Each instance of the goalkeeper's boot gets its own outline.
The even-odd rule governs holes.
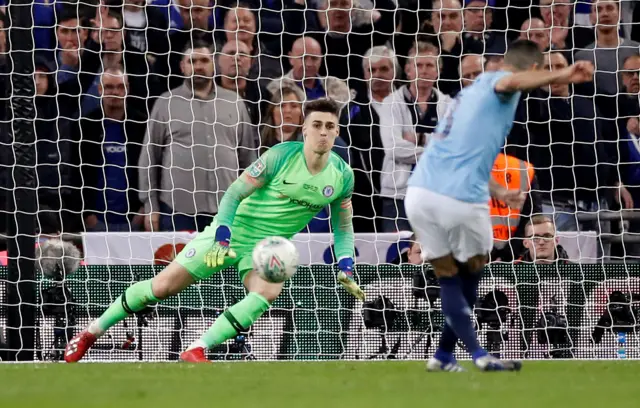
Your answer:
[[[474,363],[480,370],[488,372],[491,371],[519,371],[522,367],[522,362],[515,360],[500,360],[488,354],[479,357],[474,359]]]
[[[180,360],[184,362],[195,363],[210,363],[212,362],[206,358],[206,352],[205,348],[201,347],[197,347],[195,348],[189,349],[185,351],[180,354]]]
[[[97,338],[95,335],[86,330],[80,333],[73,338],[67,345],[65,349],[64,358],[67,363],[73,363],[77,362],[82,359],[91,346],[96,342]]]
[[[462,372],[467,371],[463,367],[458,364],[455,358],[451,360],[447,361],[442,361],[434,357],[433,357],[428,360],[426,367],[427,371],[432,372]]]

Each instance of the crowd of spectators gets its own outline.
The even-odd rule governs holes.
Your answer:
[[[517,223],[505,229],[495,224],[497,248],[494,259],[519,260],[532,245],[526,240],[506,246],[498,243],[532,235],[541,223],[531,226],[529,216],[540,211],[552,218],[552,232],[594,230],[600,234],[640,230],[640,225],[607,221],[579,221],[575,213],[640,206],[640,82],[640,23],[640,8],[632,1],[597,0],[575,3],[571,0],[538,0],[509,3],[505,0],[202,0],[103,0],[99,3],[35,0],[33,8],[39,232],[202,230],[217,212],[221,196],[244,168],[268,148],[283,141],[301,140],[302,103],[327,96],[342,104],[341,131],[334,150],[354,168],[356,180],[353,200],[355,232],[393,232],[411,229],[404,212],[403,200],[409,175],[450,102],[482,72],[499,69],[509,42],[518,38],[532,39],[546,55],[544,69],[559,69],[576,60],[593,60],[597,71],[594,82],[580,86],[555,86],[523,94],[504,153],[506,162],[522,164],[522,184],[530,194],[526,207],[504,218]],[[3,152],[0,173],[3,194],[12,191],[10,140],[11,65],[7,33],[10,22],[5,9],[0,18],[0,80]],[[306,229],[312,232],[329,232],[328,212],[324,209]],[[494,177],[510,185],[512,169],[494,169]],[[603,240],[600,254],[607,256],[611,250]],[[500,203],[493,203],[491,212],[500,215]],[[482,129],[478,129],[478,143],[482,143]]]

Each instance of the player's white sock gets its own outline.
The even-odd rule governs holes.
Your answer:
[[[200,339],[199,339],[195,341],[186,349],[189,350],[190,350],[198,348],[202,348],[207,349],[207,345]]]
[[[99,319],[97,319],[92,321],[89,325],[87,329],[88,332],[94,335],[98,338],[99,338],[106,332],[100,327],[99,323]]]

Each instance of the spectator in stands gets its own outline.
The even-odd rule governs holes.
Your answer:
[[[549,50],[551,44],[550,41],[550,29],[546,27],[543,21],[538,18],[531,18],[522,23],[519,39],[527,39],[537,44],[541,52]]]
[[[120,67],[109,67],[102,73],[98,91],[101,98],[101,107],[79,121],[73,126],[74,140],[80,143],[80,167],[83,185],[82,194],[82,214],[86,231],[133,231],[142,229],[144,208],[137,197],[139,193],[137,167],[145,131],[144,117],[137,117],[127,109],[127,94],[129,87],[129,79]]]
[[[575,26],[572,19],[573,5],[571,0],[540,0],[540,13],[545,26],[550,29],[550,36],[551,48],[554,50],[568,50],[569,52],[565,54],[565,57],[572,57],[574,48],[580,49],[584,48],[594,40],[593,30],[588,27]]]
[[[443,117],[450,102],[451,98],[439,91],[435,86],[439,76],[439,49],[430,43],[419,41],[411,48],[404,70],[409,82],[383,100],[380,118],[380,134],[385,153],[381,178],[382,214],[382,229],[385,233],[411,229],[405,213],[404,198],[409,177],[439,119]]]
[[[259,118],[259,101],[255,101],[247,99],[247,92],[250,87],[257,87],[256,80],[249,79],[249,73],[251,66],[250,48],[242,41],[228,41],[222,48],[221,52],[217,54],[217,84],[223,88],[236,93],[244,102],[247,108],[253,124],[258,124]]]
[[[47,55],[42,53],[35,53],[34,58],[36,96],[34,101],[35,111],[36,166],[38,209],[37,220],[37,228],[40,233],[47,234],[56,234],[62,232],[75,232],[78,225],[76,218],[71,210],[73,201],[72,193],[75,187],[72,183],[73,168],[72,163],[72,142],[68,137],[68,120],[60,115],[60,108],[57,98],[57,88],[55,78],[55,62],[47,60]]]
[[[587,60],[593,62],[596,68],[595,77],[596,93],[605,93],[609,95],[616,95],[622,88],[622,79],[618,78],[617,74],[627,58],[632,55],[638,55],[640,44],[636,42],[621,38],[619,33],[620,10],[618,1],[608,0],[597,0],[592,7],[591,20],[595,28],[596,37],[595,42],[586,47],[587,49],[578,51],[575,55],[575,60]]]
[[[180,26],[169,31],[169,53],[157,56],[152,70],[154,74],[153,79],[154,94],[158,95],[182,85],[185,80],[181,71],[181,63],[184,56],[182,51],[195,40],[213,44],[213,32],[210,28],[211,7],[208,0],[175,0],[173,7],[178,8],[180,19]]]
[[[264,90],[273,79],[278,78],[282,75],[282,63],[280,54],[275,55],[270,53],[268,48],[260,42],[257,33],[258,22],[256,13],[250,9],[250,5],[241,1],[231,4],[229,8],[223,8],[221,14],[223,22],[223,29],[217,33],[217,45],[216,49],[220,50],[227,42],[243,42],[250,50],[250,66],[248,77],[251,81],[248,84],[245,98],[257,104],[262,100],[266,99]],[[256,117],[260,117],[260,113],[256,113]]]
[[[617,157],[610,156],[606,150],[607,145],[592,97],[583,95],[573,91],[568,85],[553,85],[547,89],[543,89],[544,101],[540,106],[544,107],[543,117],[528,125],[532,133],[528,154],[536,170],[540,188],[544,214],[553,215],[556,231],[579,231],[592,230],[602,234],[608,234],[611,230],[611,223],[607,221],[580,222],[577,218],[578,213],[591,213],[610,208],[609,200],[615,191],[628,196],[628,192],[616,177]],[[567,61],[560,52],[552,52],[545,57],[545,69],[558,70],[568,66]],[[599,256],[608,256],[609,245],[603,242],[600,246]]]
[[[145,230],[201,230],[208,225],[218,210],[218,204],[223,194],[238,175],[239,171],[249,166],[256,158],[255,140],[246,107],[234,92],[215,86],[213,79],[214,67],[212,46],[202,41],[197,41],[183,51],[182,72],[186,79],[183,85],[161,96],[156,103],[149,119],[148,128],[140,160],[140,197],[145,207]]]
[[[81,25],[79,16],[76,11],[69,8],[63,8],[57,15],[57,24],[56,29],[57,47],[59,50],[56,55],[57,67],[56,73],[57,75],[56,79],[58,84],[68,81],[76,80],[80,62],[80,58],[83,51],[81,46],[85,44],[88,36],[88,32],[85,26]]]
[[[149,65],[153,65],[158,55],[168,52],[168,39],[167,32],[169,28],[169,23],[166,17],[166,11],[152,5],[151,1],[143,0],[114,0],[118,3],[123,3],[122,11],[125,31],[125,49],[132,52],[143,53],[146,57]]]
[[[501,69],[504,61],[504,56],[502,55],[487,55],[485,57],[484,72],[493,72],[497,71]]]
[[[569,256],[562,246],[560,245],[552,219],[544,215],[534,215],[527,224],[525,230],[526,238],[524,241],[525,252],[519,257],[518,262],[523,262],[539,264],[564,263],[569,263]]]
[[[475,55],[471,54],[463,57],[461,61],[460,68],[460,74],[462,87],[464,88],[472,84],[479,75],[483,73],[485,63],[484,58],[480,55]]]
[[[147,105],[150,93],[147,79],[148,71],[148,62],[144,54],[134,51],[124,50],[124,36],[122,15],[110,9],[109,11],[98,16],[93,21],[96,26],[91,35],[93,41],[101,45],[101,63],[99,69],[101,71],[106,68],[117,67],[123,67],[130,80],[130,87],[128,95],[131,99],[130,107],[140,112],[145,118],[148,111]],[[88,115],[100,107],[99,84],[100,76],[96,76],[86,95],[82,98],[81,110],[82,116]]]
[[[498,49],[506,53],[506,32],[492,29],[493,21],[493,10],[496,6],[495,0],[464,0],[464,13],[463,11],[464,26],[463,43],[468,43],[466,54],[470,51],[474,51],[478,53],[484,53],[493,49]]]
[[[361,81],[364,76],[362,62],[363,55],[373,46],[385,44],[391,37],[395,28],[394,10],[397,8],[392,0],[376,0],[374,10],[364,10],[357,0],[317,0],[317,10],[314,20],[306,20],[298,22],[306,27],[296,32],[305,32],[305,37],[312,37],[322,46],[321,55],[324,55],[324,74],[348,81],[350,88],[354,88],[359,92],[366,92]]]
[[[322,63],[322,50],[317,41],[309,37],[302,37],[295,41],[292,49],[289,55],[289,62],[292,68],[289,72],[279,79],[273,80],[268,89],[279,89],[283,81],[292,80],[305,92],[307,101],[325,97],[330,98],[338,102],[344,107],[351,101],[351,94],[349,89],[345,82],[337,78],[329,76],[324,78],[320,74],[320,70]]]
[[[364,78],[367,85],[367,92],[357,94],[349,109],[351,118],[348,123],[347,131],[343,132],[345,140],[350,147],[352,168],[354,169],[355,185],[353,198],[354,216],[353,223],[355,232],[376,232],[379,228],[378,217],[381,213],[380,182],[384,152],[380,134],[380,115],[383,110],[382,102],[396,89],[395,82],[401,71],[396,55],[392,49],[385,45],[372,47],[365,55],[363,60]]]
[[[633,55],[625,59],[622,71],[620,72],[624,90],[619,95],[618,102],[619,112],[622,122],[619,127],[623,128],[627,126],[627,123],[630,118],[640,116],[640,79],[640,55]]]

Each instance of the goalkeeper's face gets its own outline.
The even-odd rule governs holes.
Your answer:
[[[309,146],[314,153],[319,154],[325,154],[331,151],[339,132],[338,121],[338,117],[334,114],[326,112],[312,112],[307,116],[303,125],[303,133],[305,145]]]

